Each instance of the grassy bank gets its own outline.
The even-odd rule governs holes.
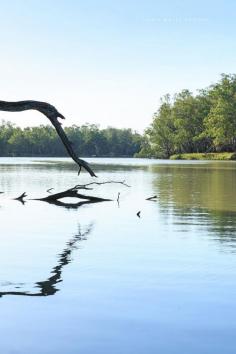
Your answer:
[[[169,158],[172,160],[236,160],[236,153],[230,152],[222,152],[220,153],[195,153],[177,154],[173,155]]]

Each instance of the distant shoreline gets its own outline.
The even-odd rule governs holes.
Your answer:
[[[170,157],[171,160],[227,160],[229,161],[236,160],[236,153],[234,152],[222,152],[218,153],[191,153],[175,154]]]

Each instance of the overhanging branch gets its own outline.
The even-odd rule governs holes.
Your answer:
[[[43,102],[31,100],[24,100],[26,101],[10,102],[4,101],[0,101],[0,111],[17,112],[28,110],[36,110],[40,112],[46,116],[50,121],[55,128],[58,134],[68,153],[74,161],[78,164],[80,168],[79,173],[82,167],[92,176],[97,177],[87,162],[79,158],[74,151],[72,145],[67,136],[61,125],[57,118],[66,119],[62,114],[58,112],[56,108],[50,104]]]

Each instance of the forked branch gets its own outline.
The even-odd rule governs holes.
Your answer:
[[[127,187],[131,187],[129,185],[124,182],[126,181],[107,181],[105,182],[94,182],[82,185],[77,185],[71,188],[61,192],[53,194],[47,195],[46,197],[34,199],[36,200],[43,201],[60,206],[70,207],[72,208],[76,208],[82,205],[90,203],[96,203],[106,201],[111,201],[111,199],[104,198],[81,194],[77,192],[82,189],[86,190],[90,190],[94,189],[88,186],[95,185],[114,184],[121,184]],[[82,201],[75,204],[71,203],[65,203],[60,200],[64,198],[77,198],[82,200]],[[48,191],[52,189],[51,187]]]

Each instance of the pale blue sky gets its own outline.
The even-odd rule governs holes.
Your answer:
[[[47,101],[55,105],[67,118],[66,124],[98,123],[102,126],[129,127],[142,131],[151,121],[153,112],[158,108],[160,97],[167,93],[173,94],[181,89],[188,88],[193,91],[205,87],[219,79],[220,73],[236,73],[236,2],[229,0],[222,1],[212,0],[187,1],[183,0],[156,1],[148,0],[137,1],[129,0],[112,1],[102,0],[15,0],[1,1],[0,26],[1,62],[0,99],[5,100],[35,99]],[[0,119],[10,120],[22,126],[46,123],[45,119],[39,113],[27,112],[14,114],[0,112]]]

